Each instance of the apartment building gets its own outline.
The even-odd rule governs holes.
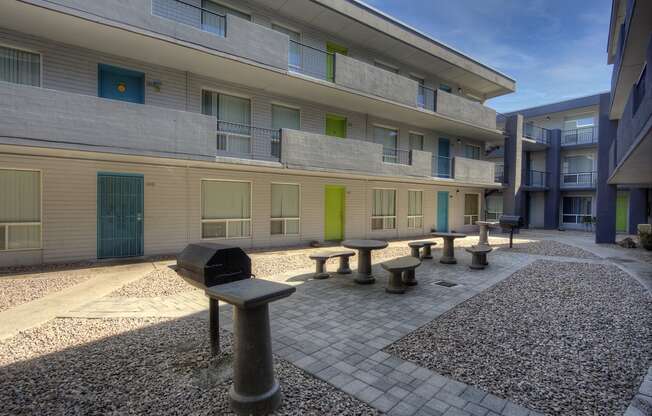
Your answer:
[[[495,178],[495,163],[486,159],[486,144],[503,141],[504,133],[496,124],[496,112],[483,104],[487,99],[515,91],[515,82],[507,76],[362,3],[351,0],[234,1],[184,0],[125,0],[117,3],[98,0],[10,0],[1,5],[0,25],[0,266],[174,253],[193,241],[214,241],[249,247],[276,246],[359,237],[391,238],[425,234],[431,230],[470,230],[485,211],[484,194],[503,187]]]
[[[609,64],[613,64],[613,68],[610,92],[601,96],[599,106],[599,126],[597,205],[598,223],[596,233],[596,243],[614,242],[616,232],[621,226],[620,206],[625,204],[622,188],[628,189],[626,202],[628,206],[627,231],[635,234],[637,224],[652,222],[651,208],[652,204],[652,71],[649,66],[652,62],[652,2],[636,0],[613,0],[607,50]]]
[[[528,228],[559,228],[592,231],[594,227],[593,220],[596,215],[596,197],[599,94],[519,110],[506,114],[502,117],[522,116],[521,175],[523,199],[520,213]],[[489,191],[486,198],[486,214],[488,219],[496,219],[503,213],[503,191]],[[496,162],[497,181],[504,181],[504,149],[502,144],[488,147],[487,159]],[[626,206],[618,211],[626,219],[628,214]],[[499,117],[499,124],[505,122]]]

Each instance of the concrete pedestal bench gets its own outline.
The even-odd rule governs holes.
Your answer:
[[[234,358],[233,363],[233,384],[229,392],[231,407],[237,415],[265,415],[271,413],[281,404],[281,393],[279,384],[274,375],[268,303],[290,296],[296,291],[295,287],[288,285],[260,279],[248,279],[210,287],[204,291],[211,300],[220,300],[233,305]]]
[[[350,263],[349,258],[355,254],[355,252],[350,250],[343,250],[341,251],[321,252],[310,255],[309,258],[316,261],[316,271],[313,279],[327,279],[330,275],[325,270],[325,263],[328,259],[340,257],[340,264],[337,270],[337,274],[351,274]]]
[[[406,256],[381,263],[381,267],[388,271],[390,274],[388,284],[385,290],[389,293],[400,294],[405,293],[405,285],[412,286],[417,284],[417,283],[414,277],[414,269],[420,265],[421,261],[418,259],[410,256]],[[412,272],[411,277],[407,272]],[[406,276],[405,282],[402,277]]]
[[[482,245],[483,246],[472,246],[466,249],[466,251],[472,254],[472,262],[469,267],[472,269],[484,269],[488,264],[487,259],[487,255],[492,249],[491,247]]]
[[[432,259],[431,247],[438,243],[431,241],[416,241],[407,243],[411,250],[411,255],[416,258],[425,259]],[[423,252],[421,255],[420,251],[423,247]]]

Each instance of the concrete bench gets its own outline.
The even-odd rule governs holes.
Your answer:
[[[316,271],[313,279],[327,279],[330,275],[325,270],[325,262],[332,258],[340,258],[340,264],[337,270],[337,274],[351,274],[350,263],[349,258],[355,254],[355,252],[350,250],[344,250],[340,251],[322,252],[310,255],[309,258],[316,261]]]
[[[438,243],[431,241],[414,241],[414,242],[407,243],[411,250],[411,255],[416,258],[425,259],[432,259],[431,247]],[[420,255],[420,251],[423,247],[423,253]]]
[[[388,284],[385,290],[389,293],[400,294],[404,293],[406,285],[410,286],[418,284],[414,278],[414,269],[421,264],[421,260],[410,256],[406,256],[381,263],[381,267],[390,273]],[[412,272],[411,277],[406,272]],[[404,275],[407,278],[404,280]]]
[[[488,265],[487,258],[487,254],[492,251],[491,247],[482,245],[484,246],[472,246],[466,249],[466,251],[472,254],[472,262],[469,267],[472,269],[484,269]]]

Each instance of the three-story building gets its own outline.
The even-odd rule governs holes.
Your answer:
[[[246,247],[286,245],[357,237],[393,238],[424,234],[431,230],[465,230],[483,215],[485,193],[502,188],[495,178],[496,163],[486,160],[485,144],[503,141],[503,131],[496,125],[496,112],[483,104],[487,99],[514,91],[516,83],[505,75],[355,0],[300,0],[290,1],[128,0],[116,3],[97,0],[12,0],[3,3],[0,24],[0,265],[139,256],[177,252],[188,243],[201,240],[226,242]]]

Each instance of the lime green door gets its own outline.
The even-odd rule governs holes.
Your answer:
[[[329,136],[344,138],[346,138],[347,132],[347,119],[344,117],[335,115],[327,114],[326,117],[326,121],[325,134]]]
[[[625,193],[618,193],[617,197],[616,206],[616,232],[626,232],[628,224],[628,216],[629,204],[628,195]]]
[[[326,46],[329,53],[327,56],[327,69],[326,67],[327,75],[327,80],[334,82],[334,75],[335,71],[334,66],[334,54],[338,53],[342,55],[348,55],[348,48],[329,42],[328,41]]]
[[[344,239],[345,198],[346,191],[344,186],[326,185],[325,190],[325,220],[324,239],[327,241],[340,241]]]

